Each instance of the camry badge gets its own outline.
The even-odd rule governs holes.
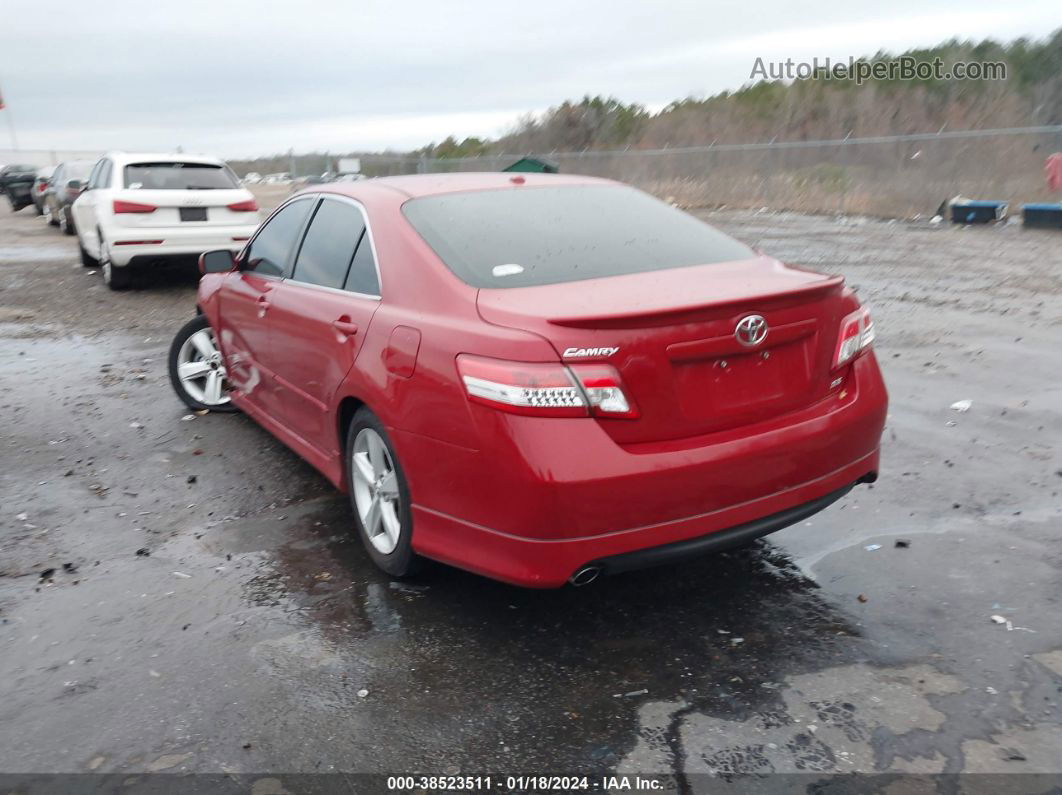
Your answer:
[[[584,357],[611,356],[619,351],[619,347],[598,347],[586,348],[568,347],[563,354],[563,358],[580,358]]]
[[[768,331],[768,325],[765,319],[760,315],[750,315],[741,319],[738,323],[735,329],[735,336],[738,342],[747,347],[752,347],[761,343],[767,335]]]

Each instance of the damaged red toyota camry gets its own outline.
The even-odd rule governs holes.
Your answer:
[[[872,348],[875,327],[843,279],[795,268],[759,253],[672,206],[620,183],[578,176],[487,173],[412,176],[319,186],[291,198],[274,211],[236,258],[224,250],[202,255],[197,315],[175,337],[169,361],[177,394],[193,409],[242,410],[302,456],[352,499],[355,528],[374,562],[392,576],[410,575],[426,557],[521,586],[555,587],[739,545],[809,517],[860,484],[875,481],[888,398]]]

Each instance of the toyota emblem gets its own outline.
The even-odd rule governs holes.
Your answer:
[[[752,347],[758,345],[766,338],[768,331],[768,325],[765,319],[760,315],[750,315],[741,319],[737,324],[735,331],[735,336],[738,342],[747,347]]]

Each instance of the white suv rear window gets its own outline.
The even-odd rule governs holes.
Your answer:
[[[227,167],[221,165],[183,162],[147,162],[126,165],[124,169],[124,187],[130,189],[161,190],[194,190],[231,189],[240,187],[238,180]]]

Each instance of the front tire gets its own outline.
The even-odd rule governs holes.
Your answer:
[[[171,383],[179,398],[190,408],[197,411],[232,412],[238,410],[232,404],[229,394],[225,366],[212,329],[204,315],[198,315],[182,327],[177,333],[171,345],[168,360],[168,367]]]
[[[412,550],[412,513],[408,487],[404,473],[382,423],[371,411],[362,406],[355,414],[348,429],[345,450],[347,482],[356,528],[367,551],[376,566],[393,577],[411,576],[421,569],[423,561]]]
[[[98,267],[99,263],[98,260],[92,257],[84,247],[83,243],[81,241],[79,236],[78,244],[81,264],[85,267],[90,268]]]

